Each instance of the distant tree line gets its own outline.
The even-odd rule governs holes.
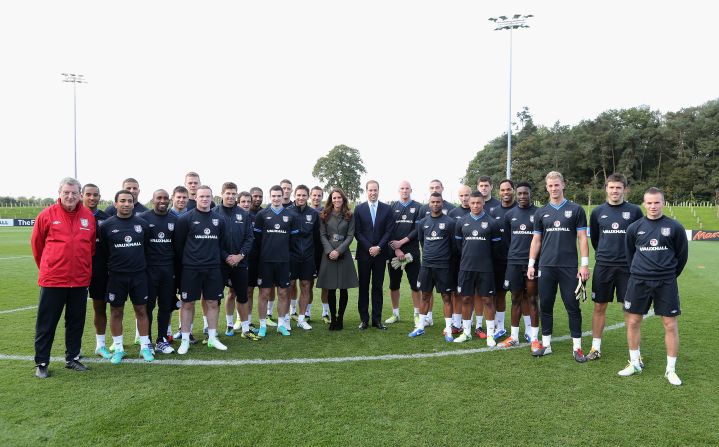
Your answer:
[[[535,187],[535,199],[546,200],[544,177],[549,170],[557,170],[564,174],[567,186],[566,196],[581,203],[596,203],[604,200],[604,182],[607,176],[618,171],[627,176],[630,188],[628,200],[640,204],[643,191],[649,186],[657,186],[665,191],[668,201],[717,202],[719,191],[719,100],[714,100],[702,105],[664,114],[645,106],[604,112],[594,119],[583,121],[574,126],[561,125],[558,121],[551,128],[535,125],[527,108],[517,114],[516,132],[512,136],[512,179],[516,181],[526,180]],[[474,187],[479,175],[491,175],[495,183],[503,178],[506,170],[506,153],[507,133],[489,142],[469,163],[463,182]]]

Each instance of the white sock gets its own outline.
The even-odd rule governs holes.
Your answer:
[[[192,333],[194,329],[194,323],[191,323],[190,328],[190,333]]]
[[[413,309],[414,314],[412,315],[417,316],[419,315],[419,308],[415,307]]]
[[[525,330],[525,333],[530,334],[529,329],[531,326],[531,319],[529,315],[524,315],[523,318]]]
[[[677,361],[677,357],[673,357],[667,356],[667,365],[666,370],[667,372],[671,372],[675,371],[676,361]]]
[[[207,317],[205,316],[203,316],[203,331],[208,328],[208,324]]]
[[[629,352],[630,358],[630,362],[632,365],[639,366],[640,351],[638,350],[631,350],[630,348]]]
[[[472,321],[471,319],[469,320],[462,320],[462,325],[464,334],[468,336],[471,336],[471,329]]]
[[[272,312],[274,301],[268,301],[267,306],[267,315],[272,315]]]
[[[545,347],[551,347],[551,340],[552,336],[550,335],[542,335],[542,346]]]
[[[325,316],[329,314],[329,307],[328,303],[322,303],[322,316]]]
[[[113,336],[113,343],[115,347],[115,351],[118,352],[124,352],[123,340],[123,336],[121,335],[119,336]]]
[[[504,330],[505,328],[505,312],[496,311],[496,315],[495,322],[495,326],[497,330]]]
[[[399,318],[400,314],[398,307],[397,309],[395,309],[393,307],[393,315]]]
[[[208,338],[211,340],[215,340],[217,337],[217,329],[208,329]]]
[[[493,320],[487,320],[487,337],[493,337],[495,333],[495,321]]]
[[[483,319],[483,315],[477,315],[476,318],[476,328],[480,328],[482,327]]]
[[[452,316],[452,324],[456,327],[461,327],[462,318],[460,314],[453,313]]]
[[[190,332],[183,332],[181,333],[182,343],[189,343],[190,339]]]
[[[291,319],[288,313],[284,318],[283,321],[284,326],[289,330],[291,329]]]
[[[167,336],[172,335],[172,329],[171,325],[168,325],[167,330]]]
[[[574,351],[582,349],[581,348],[581,337],[579,338],[572,338],[573,344],[573,349]]]
[[[234,325],[234,323],[233,319],[234,315],[226,315],[226,320],[228,328],[229,327]]]
[[[601,351],[601,338],[593,338],[592,341],[592,349],[596,350],[597,351]]]
[[[451,330],[453,319],[454,318],[445,318],[445,330],[450,334],[451,334]]]
[[[540,327],[530,327],[530,337],[531,341],[536,341],[538,340],[539,328]]]
[[[292,299],[294,300],[290,300],[290,313],[296,313],[297,307],[297,299]]]
[[[267,326],[266,321],[266,319],[261,318],[259,319],[260,327],[265,327]]]
[[[426,328],[425,327],[425,323],[427,316],[428,315],[419,314],[419,318],[417,326],[417,328],[422,329]]]
[[[140,336],[140,343],[141,349],[148,347],[148,346],[150,343],[150,341],[149,336]]]
[[[312,315],[311,314],[311,311],[312,303],[308,303],[306,307],[305,315],[308,316]]]
[[[519,326],[512,326],[511,329],[511,338],[516,341],[519,341]]]
[[[249,319],[248,321],[244,321],[240,324],[242,325],[242,329],[241,329],[243,333],[248,332],[250,327],[250,324]]]
[[[105,335],[106,334],[96,334],[96,349],[98,349],[106,346]]]
[[[433,321],[433,312],[431,311],[429,311],[426,316],[428,320],[429,321]]]
[[[247,317],[248,324],[251,324],[252,322],[252,313],[250,313],[252,312],[248,313],[248,319]]]
[[[140,337],[139,332],[138,323],[137,319],[135,319],[136,327],[135,337],[136,339]]]
[[[305,321],[305,315],[303,314],[299,314],[298,317],[298,323],[301,323]]]

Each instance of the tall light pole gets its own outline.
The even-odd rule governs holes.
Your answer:
[[[74,125],[73,124],[74,131],[74,178],[77,179],[77,120],[76,109],[77,111],[76,102],[76,85],[79,83],[87,83],[83,75],[79,74],[74,74],[62,73],[63,78],[63,82],[68,82],[73,84],[73,113]]]
[[[509,30],[510,34],[509,57],[509,78],[508,127],[506,174],[506,178],[511,178],[511,146],[512,124],[512,33],[513,29],[530,28],[526,23],[527,19],[533,17],[533,15],[527,15],[515,14],[511,17],[504,16],[492,17],[488,19],[496,24],[494,31]]]

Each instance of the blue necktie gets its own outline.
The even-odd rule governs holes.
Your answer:
[[[373,203],[370,207],[373,226],[375,225],[376,211],[376,204]]]

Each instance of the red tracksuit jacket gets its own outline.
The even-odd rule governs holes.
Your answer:
[[[32,234],[31,242],[34,259],[39,269],[38,284],[42,287],[86,287],[90,284],[92,269],[92,257],[95,251],[96,239],[96,226],[94,217],[90,210],[79,203],[73,212],[66,211],[61,205],[59,198],[57,203],[42,211],[36,219]]]

